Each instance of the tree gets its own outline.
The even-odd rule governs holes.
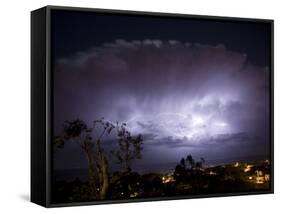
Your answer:
[[[119,148],[113,152],[117,159],[117,163],[121,165],[122,171],[122,172],[127,173],[131,171],[131,165],[133,160],[137,159],[141,159],[141,152],[143,148],[142,147],[143,140],[141,135],[133,136],[131,134],[126,128],[126,123],[122,123],[121,126],[118,122],[116,123],[117,127],[117,132]]]
[[[93,155],[94,151],[94,143],[90,134],[91,130],[92,129],[88,129],[86,125],[82,120],[76,119],[77,120],[69,121],[65,121],[63,127],[63,132],[62,136],[56,136],[54,140],[54,143],[57,148],[64,148],[65,143],[68,142],[75,142],[84,152],[86,156],[88,162],[89,176],[89,181],[93,198],[97,199],[97,182],[98,184],[96,173],[97,175],[96,167],[96,163]]]
[[[119,146],[114,154],[116,155],[125,172],[129,172],[131,167],[131,162],[135,159],[141,159],[142,141],[141,134],[135,137],[125,128],[126,124],[122,122],[121,126],[117,121],[116,124],[102,119],[93,121],[93,125],[90,129],[82,120],[78,119],[71,121],[65,121],[63,128],[63,134],[54,138],[54,143],[57,148],[63,148],[66,142],[75,142],[84,152],[88,162],[89,174],[89,183],[91,187],[91,191],[94,199],[105,199],[107,195],[109,184],[108,158],[106,153],[103,148],[103,139],[105,135],[110,135],[115,128],[117,132],[117,139]],[[93,136],[96,136],[94,140]]]
[[[104,199],[106,196],[108,190],[109,184],[108,161],[104,152],[101,145],[101,141],[105,134],[110,134],[115,127],[115,126],[107,121],[102,120],[104,119],[94,121],[92,128],[88,128],[86,124],[81,120],[77,119],[72,121],[65,121],[63,131],[63,135],[55,137],[54,144],[59,148],[63,148],[66,141],[67,142],[75,142],[84,152],[86,156],[88,162],[89,174],[89,181],[93,198],[98,199],[96,198]],[[100,135],[94,141],[92,135],[94,131]],[[101,130],[96,127],[97,124],[100,125]]]
[[[176,165],[174,173],[174,176],[177,181],[177,182],[181,182],[183,178],[186,174],[186,163],[185,163],[186,161],[183,157],[180,161],[180,163]]]
[[[202,157],[200,158],[201,166],[202,167],[204,167],[205,161],[206,160]]]
[[[188,163],[191,169],[199,169],[203,168],[203,164],[205,163],[205,159],[201,157],[200,160],[199,162],[198,160],[198,162],[193,159],[192,155],[189,154],[186,158],[186,160]]]
[[[186,160],[188,163],[191,169],[193,169],[195,166],[195,162],[192,156],[192,155],[189,154],[186,159]]]
[[[186,169],[186,165],[185,160],[183,157],[180,162],[181,167],[184,169]]]
[[[100,188],[100,199],[105,199],[106,197],[109,186],[109,179],[108,164],[108,160],[104,151],[102,148],[101,144],[101,140],[106,133],[108,134],[112,133],[111,132],[115,127],[112,123],[103,119],[99,120],[95,120],[94,123],[93,129],[95,128],[97,124],[101,125],[102,126],[102,130],[99,136],[96,141],[97,149],[97,167],[99,176]]]

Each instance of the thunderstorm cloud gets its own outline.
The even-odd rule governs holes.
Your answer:
[[[166,160],[175,161],[189,153],[211,159],[219,155],[225,157],[237,157],[251,155],[266,155],[269,151],[269,68],[256,65],[248,59],[247,54],[234,51],[221,44],[209,45],[172,40],[150,39],[128,41],[123,39],[117,39],[77,53],[71,56],[58,59],[54,62],[54,118],[55,132],[59,133],[65,120],[80,118],[89,123],[94,120],[103,117],[109,120],[126,122],[132,134],[142,134],[144,138],[144,155],[143,162],[149,161],[162,162]],[[74,151],[75,147],[68,150]]]

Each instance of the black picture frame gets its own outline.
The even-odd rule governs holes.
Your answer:
[[[85,205],[136,202],[183,199],[232,196],[254,194],[263,194],[274,193],[274,100],[274,20],[264,19],[258,19],[227,17],[193,15],[135,11],[99,9],[71,7],[51,6],[47,6],[31,12],[31,202],[47,207],[55,207]],[[52,155],[52,145],[53,129],[52,125],[53,117],[53,77],[51,27],[51,13],[56,10],[79,12],[88,12],[104,14],[121,14],[129,16],[134,15],[186,19],[221,21],[234,22],[257,23],[262,23],[270,25],[271,32],[269,45],[270,49],[270,77],[269,81],[270,87],[270,160],[271,166],[270,189],[266,191],[247,192],[237,193],[227,193],[200,195],[145,198],[137,199],[93,201],[85,202],[63,203],[52,203],[51,197]]]

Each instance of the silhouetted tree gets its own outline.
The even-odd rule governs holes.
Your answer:
[[[201,167],[204,167],[205,161],[205,160],[202,156],[200,159],[201,163]]]
[[[131,134],[126,128],[126,123],[122,123],[121,126],[117,121],[117,132],[119,148],[113,152],[117,159],[117,163],[121,165],[122,169],[122,171],[126,173],[131,171],[131,165],[133,160],[137,159],[141,159],[141,152],[143,148],[142,147],[143,140],[141,135],[133,136]]]
[[[186,165],[185,161],[186,162],[184,158],[183,157],[180,161],[180,163],[176,165],[174,173],[175,180],[176,179],[179,183],[182,179],[184,175],[185,177],[186,171]]]
[[[102,144],[103,144],[102,140],[104,136],[110,134],[115,128],[117,132],[117,138],[119,146],[115,153],[114,153],[122,165],[125,172],[130,172],[131,162],[135,159],[141,159],[142,139],[141,135],[133,137],[129,131],[125,128],[126,124],[122,123],[120,126],[118,122],[114,123],[103,119],[93,121],[93,125],[90,129],[82,120],[65,121],[63,129],[63,134],[54,138],[54,145],[58,148],[63,148],[66,142],[75,142],[84,152],[88,161],[89,175],[89,181],[91,188],[92,194],[95,199],[105,199],[107,195],[109,184],[108,158],[103,148]],[[95,139],[91,136],[95,133]]]
[[[94,198],[97,198],[97,182],[98,184],[96,173],[97,175],[96,164],[93,154],[94,152],[94,143],[90,133],[92,130],[87,128],[86,124],[81,120],[77,119],[76,120],[70,121],[65,121],[64,125],[63,126],[63,132],[62,136],[56,136],[54,142],[55,146],[58,148],[63,148],[65,144],[66,140],[68,142],[75,142],[84,152],[86,156],[88,162],[89,176],[89,181],[91,188],[91,192]]]
[[[95,120],[94,123],[93,129],[95,128],[97,124],[98,124],[102,126],[102,130],[99,136],[96,141],[97,149],[97,167],[99,176],[100,188],[100,198],[103,199],[106,197],[109,186],[109,179],[108,164],[108,160],[103,149],[101,145],[101,140],[106,133],[108,134],[112,133],[110,132],[116,127],[110,122],[102,119],[100,120]]]
[[[197,169],[201,169],[202,167],[202,162],[198,161],[200,162],[196,162],[195,165],[196,170]]]
[[[189,154],[186,158],[186,160],[188,163],[191,169],[193,169],[195,166],[195,162],[192,156],[192,155]]]
[[[84,152],[86,156],[88,162],[89,174],[89,181],[91,188],[93,197],[95,198],[105,199],[109,184],[108,162],[104,151],[101,145],[101,141],[103,137],[106,133],[110,134],[115,127],[114,125],[102,119],[94,121],[93,128],[88,128],[86,124],[82,120],[76,119],[78,120],[68,121],[64,122],[63,135],[61,136],[55,137],[54,144],[59,148],[63,148],[66,141],[73,142],[77,143]],[[92,135],[93,130],[94,131],[99,134],[96,140],[93,140]],[[101,130],[96,128],[97,123],[101,126]]]
[[[185,160],[183,157],[180,162],[181,167],[184,169],[186,169],[186,165]]]

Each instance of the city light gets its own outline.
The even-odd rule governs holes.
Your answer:
[[[244,168],[244,172],[248,172],[251,171],[251,170],[253,166],[254,165],[246,165],[245,170]]]
[[[240,163],[239,165],[239,162],[236,162],[234,165],[234,167],[239,167]]]

